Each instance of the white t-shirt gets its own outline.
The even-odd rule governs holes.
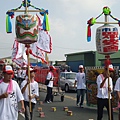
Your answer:
[[[116,82],[114,90],[116,91],[120,91],[120,78],[118,78]]]
[[[101,73],[97,78],[97,82],[96,80],[98,89],[97,96],[99,98],[107,99],[106,98],[108,99],[108,77],[106,80],[103,87],[101,88],[100,89],[100,84],[101,84],[104,78],[101,77]],[[113,78],[109,77],[109,82],[111,90],[113,90],[113,86],[112,79]],[[110,93],[110,95],[110,100],[112,97]]]
[[[34,93],[36,96],[39,96],[39,93],[38,84],[35,80],[34,82],[30,83],[30,91],[31,97]],[[28,101],[29,103],[29,96],[28,98],[29,94],[29,89],[28,84],[24,93],[23,92],[24,100],[24,101]],[[21,91],[22,89],[26,84],[27,82],[27,80],[24,80],[21,84]],[[35,98],[31,99],[32,104],[33,103],[36,103],[37,102]]]
[[[75,81],[77,81],[77,89],[86,89],[86,84],[85,73],[81,73],[79,72],[76,74]]]
[[[47,76],[47,80],[51,80],[49,79],[53,80],[54,77],[52,72],[49,72]],[[47,86],[52,88],[53,86],[53,81],[49,81],[49,84]]]
[[[24,100],[23,96],[19,87],[16,81],[13,80],[12,82],[13,84],[13,92],[10,94],[9,94],[7,98],[4,98],[0,99],[0,120],[17,120],[18,118],[18,102],[22,100]],[[1,84],[0,82],[0,95],[4,94],[7,90],[9,84],[7,83],[2,82]]]

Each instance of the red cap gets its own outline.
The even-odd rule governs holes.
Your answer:
[[[109,71],[114,71],[113,65],[111,63],[109,66]]]
[[[14,72],[11,66],[9,65],[7,65],[3,67],[3,71],[4,73],[13,74]]]
[[[114,69],[112,64],[111,64],[108,66],[109,70],[110,71],[114,71]],[[106,65],[105,68],[107,68]]]

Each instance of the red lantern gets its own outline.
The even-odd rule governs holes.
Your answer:
[[[97,27],[96,36],[96,46],[98,53],[106,55],[114,54],[112,53],[118,52],[119,43],[118,39],[119,41],[118,33],[118,29],[115,27],[108,24],[106,24],[102,26],[98,28]]]

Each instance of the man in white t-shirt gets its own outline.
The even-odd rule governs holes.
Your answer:
[[[109,75],[106,67],[105,66],[103,73],[99,75],[98,75],[97,79],[96,83],[97,81],[97,120],[102,120],[103,116],[103,108],[105,107],[107,108],[108,116],[109,117],[110,117],[109,112],[109,107],[108,92],[109,89],[109,92],[112,92],[113,90],[113,86],[112,79]],[[111,120],[113,120],[113,116],[112,103],[112,98],[111,93],[110,95],[111,113]],[[110,75],[112,75],[114,70],[113,67],[114,66],[110,64],[108,67],[109,67],[109,71]],[[109,79],[109,87],[108,84],[108,77]]]
[[[119,77],[116,82],[115,85],[115,86],[114,90],[117,91],[118,99],[120,102],[120,77]]]
[[[23,96],[19,87],[16,81],[12,80],[13,73],[14,73],[11,66],[9,65],[7,65],[3,67],[3,74],[4,78],[0,80],[0,120],[17,120],[18,118],[18,102],[21,102],[21,109],[24,113],[25,110],[24,105],[23,99],[24,100]]]
[[[34,79],[36,70],[32,68],[30,68],[30,82],[28,79],[28,75],[26,78],[21,84],[21,90],[23,94],[24,98],[25,110],[25,120],[32,120],[33,118],[33,114],[35,106],[36,102],[37,103],[36,99],[39,95],[39,91],[38,84]],[[29,104],[29,100],[31,100],[31,113],[30,111]],[[30,97],[29,94],[29,86],[28,86],[30,83]],[[26,71],[26,76],[28,73],[28,71]]]
[[[117,91],[118,101],[119,113],[119,120],[120,118],[120,77],[119,77],[116,82],[115,85],[115,86],[114,90]]]
[[[55,78],[54,77],[53,71],[57,69],[53,66],[50,66],[49,68],[50,70],[47,75],[47,80],[49,80],[49,82],[47,86],[47,94],[45,100],[46,103],[48,103],[52,102],[52,94],[53,82]]]
[[[74,86],[75,88],[77,82],[77,102],[76,103],[78,107],[80,105],[81,108],[83,108],[84,97],[86,89],[86,81],[85,76],[84,69],[83,65],[79,65],[79,72],[76,74]],[[81,96],[81,101],[80,99]]]

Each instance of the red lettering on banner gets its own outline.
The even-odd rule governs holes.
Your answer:
[[[102,32],[102,39],[114,39],[118,38],[118,32]]]
[[[102,42],[103,48],[103,52],[117,52],[118,50],[118,32],[102,32]]]

